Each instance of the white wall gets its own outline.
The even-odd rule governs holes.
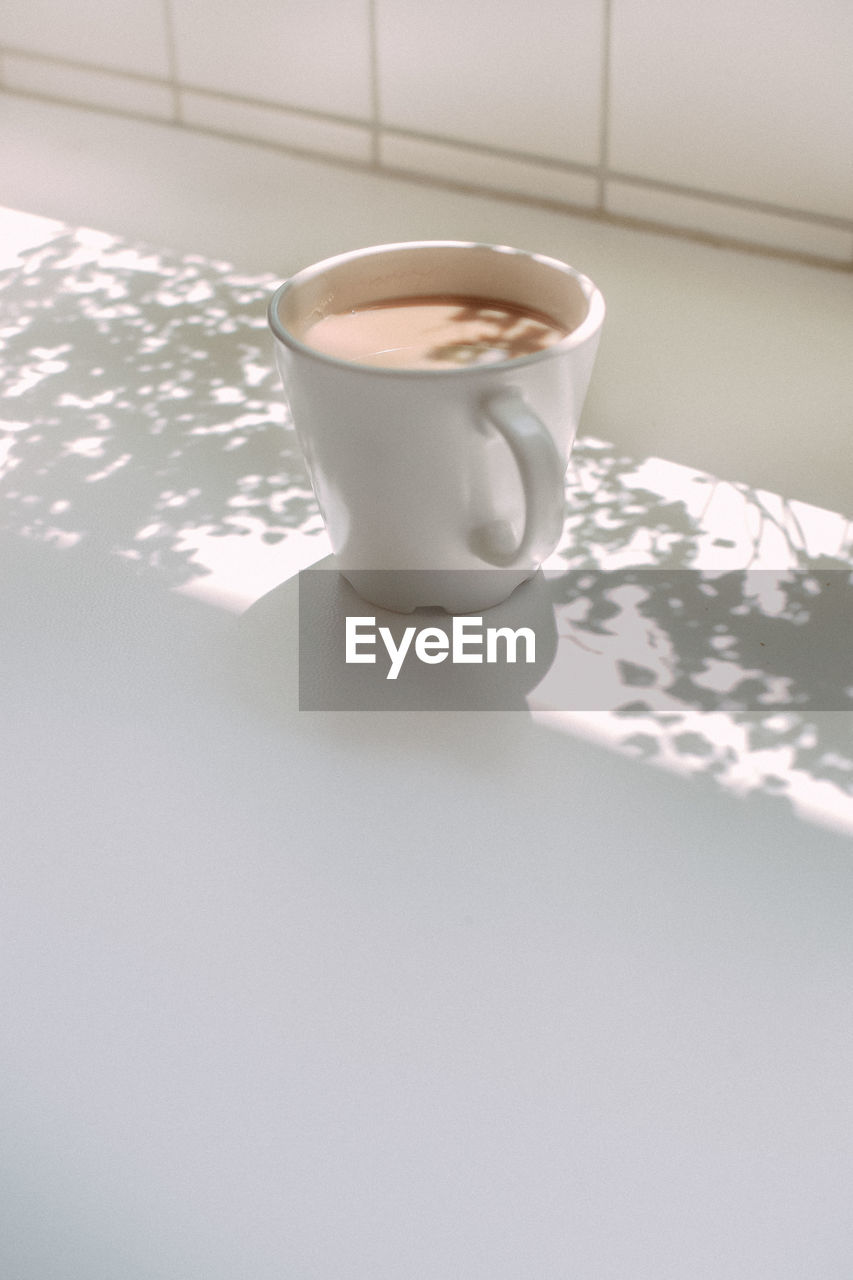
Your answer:
[[[6,90],[66,100],[245,137],[384,170],[412,172],[442,182],[495,191],[613,218],[630,218],[853,267],[853,7],[848,0],[715,0],[525,0],[240,0],[76,0],[6,0],[0,12],[0,83]]]

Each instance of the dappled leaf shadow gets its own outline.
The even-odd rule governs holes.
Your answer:
[[[24,255],[23,268],[0,273],[3,351],[0,390],[4,398],[4,519],[7,529],[66,544],[84,539],[105,551],[124,554],[175,585],[203,570],[182,545],[183,533],[203,529],[211,536],[240,535],[261,523],[268,541],[285,536],[289,530],[319,528],[313,495],[293,433],[287,430],[267,333],[265,311],[272,281],[243,277],[223,264],[132,249],[109,236],[70,232]]]
[[[678,758],[694,772],[703,772],[723,780],[748,779],[750,788],[781,795],[788,792],[793,774],[802,773],[853,798],[853,567],[824,557],[808,568],[781,570],[754,569],[726,572],[641,568],[600,571],[579,570],[549,575],[561,637],[584,650],[585,665],[570,662],[562,682],[553,677],[543,706],[570,711],[608,711],[623,727],[614,734],[625,748],[645,759]]]
[[[516,358],[545,349],[566,332],[544,317],[540,317],[526,311],[492,306],[485,300],[481,303],[473,302],[458,307],[448,318],[447,327],[456,334],[453,339],[429,349],[427,355],[431,362],[455,365],[472,365]]]
[[[606,442],[582,438],[575,446],[569,470],[565,532],[550,566],[568,685],[552,680],[537,702],[539,709],[605,712],[608,740],[640,758],[701,773],[727,786],[792,798],[805,783],[825,784],[847,800],[848,826],[853,830],[853,718],[853,650],[849,638],[853,630],[853,522],[842,514],[827,512],[656,459],[622,457]],[[613,638],[630,633],[621,653],[613,650]],[[598,677],[587,663],[597,658],[608,674]]]

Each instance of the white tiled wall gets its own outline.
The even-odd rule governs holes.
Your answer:
[[[56,0],[3,0],[0,10],[0,47],[92,64],[97,67],[124,71],[165,79],[170,73],[167,34],[167,10],[158,0],[80,0],[64,5]]]
[[[0,9],[0,82],[7,90],[75,101],[230,134],[466,187],[497,191],[609,218],[625,218],[853,266],[853,6],[848,0],[630,0],[533,0],[511,4],[488,0],[298,0],[132,0],[5,0]]]
[[[175,45],[177,75],[181,81],[195,87],[325,113],[363,119],[371,114],[370,38],[365,0],[231,0],[169,0]]]
[[[609,163],[616,170],[714,192],[844,218],[853,214],[853,5],[847,0],[813,0],[795,4],[786,0],[626,0],[615,0],[612,33]]]
[[[493,0],[376,0],[380,108],[384,125],[569,162],[597,165],[600,139],[603,7],[588,0],[528,0],[524,3],[497,3]]]

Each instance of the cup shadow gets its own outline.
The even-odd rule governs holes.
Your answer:
[[[452,616],[440,608],[421,608],[410,614],[395,613],[364,601],[339,572],[331,556],[299,574],[297,603],[292,579],[267,593],[241,616],[240,627],[249,653],[265,647],[262,638],[292,633],[294,604],[298,607],[298,702],[302,711],[521,711],[529,714],[527,696],[545,676],[557,653],[558,637],[553,602],[545,577],[541,572],[516,588],[506,601],[477,615]],[[270,687],[256,690],[268,703],[286,703],[292,696],[291,674],[265,663]],[[417,634],[428,631],[446,637],[445,657],[429,661],[416,656]],[[360,632],[347,660],[348,622]],[[486,644],[489,630],[496,635],[491,657]],[[465,639],[455,648],[456,629],[468,631]],[[284,683],[277,687],[277,670]]]

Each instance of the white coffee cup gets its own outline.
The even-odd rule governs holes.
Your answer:
[[[270,302],[269,321],[286,398],[340,571],[364,600],[404,613],[423,606],[441,606],[451,613],[478,612],[501,602],[536,570],[560,539],[564,515],[564,478],[597,350],[605,311],[602,293],[584,274],[554,259],[501,246],[451,241],[425,241],[379,246],[343,254],[301,270],[280,286]],[[444,369],[382,368],[324,354],[305,343],[306,330],[322,317],[379,302],[427,295],[488,298],[545,314],[570,331],[553,345],[516,358]]]

